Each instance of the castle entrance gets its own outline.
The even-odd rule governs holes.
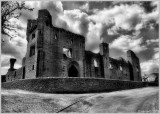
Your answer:
[[[75,66],[72,65],[69,69],[68,72],[68,76],[71,77],[78,77],[78,71],[75,67]]]
[[[68,77],[79,77],[79,68],[78,63],[74,61],[73,63],[72,61],[68,67]]]

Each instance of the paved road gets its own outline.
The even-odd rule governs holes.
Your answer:
[[[112,112],[110,113],[123,112],[153,112],[158,113],[158,106],[159,108],[158,99],[158,91],[159,91],[158,87],[149,87],[145,88],[135,89],[106,93],[102,93],[80,94],[51,94],[37,93],[19,90],[3,90],[1,91],[2,97],[2,112],[12,112],[18,113],[22,112],[31,113],[54,113],[67,113],[74,112],[81,113],[79,112],[88,113],[107,113]]]

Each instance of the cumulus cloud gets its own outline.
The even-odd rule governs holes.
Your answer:
[[[135,26],[139,23],[140,23],[141,19],[141,14],[142,16],[143,11],[141,7],[137,5],[123,5],[123,4],[119,6],[114,6],[113,8],[107,9],[102,10],[97,12],[96,13],[95,15],[91,15],[89,18],[97,22],[105,23],[107,25],[111,23],[115,23],[115,26],[118,28],[122,28],[126,30],[129,30],[134,29]]]
[[[147,44],[149,45],[153,43],[158,43],[159,41],[158,37],[157,39],[154,39],[146,40]]]
[[[5,40],[1,45],[2,54],[8,54],[12,55],[16,58],[21,59],[25,56],[27,44],[27,41],[26,40],[19,37],[16,37],[11,40],[6,38],[4,38]]]
[[[103,27],[104,26],[100,23],[96,23],[90,22],[89,25],[88,32],[86,38],[87,38],[86,43],[86,50],[93,50],[91,51],[95,50],[98,51],[99,45],[102,41],[104,39],[100,39],[102,32],[101,34]]]
[[[79,8],[83,11],[86,12],[90,11],[89,10],[89,3],[87,3],[83,5]]]
[[[157,73],[159,72],[159,65],[160,64],[156,63],[160,61],[149,60],[145,62],[143,62],[140,64],[141,68],[142,72],[143,70],[142,75],[146,74]]]
[[[80,10],[76,9],[74,10],[64,10],[64,11],[63,15],[60,15],[59,18],[67,23],[68,27],[69,30],[73,32],[81,34],[85,36],[86,32],[87,34],[88,29],[88,25],[89,21],[87,17],[88,17],[88,15]]]
[[[110,45],[111,48],[115,48],[123,50],[125,52],[128,50],[133,50],[133,51],[138,53],[142,51],[147,49],[146,46],[141,44],[143,40],[142,38],[134,39],[132,36],[126,35],[125,36],[121,36],[113,41]]]
[[[142,72],[143,70],[142,75],[145,74],[158,73],[159,71],[159,52],[156,52],[153,56],[153,58],[147,61],[143,62],[139,65],[141,65]]]
[[[141,64],[141,68],[143,72],[142,73],[142,74],[146,74],[157,73],[159,72],[159,61],[160,63],[159,58],[159,46],[157,46],[153,48],[154,53],[151,59],[143,62]],[[157,40],[147,40],[147,44],[150,45],[153,43],[159,43],[159,42],[158,38]]]

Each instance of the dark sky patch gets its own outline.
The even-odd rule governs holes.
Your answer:
[[[114,2],[110,1],[90,1],[88,2],[89,4],[89,9],[91,10],[96,9],[101,10],[105,8],[107,9],[111,7],[112,6],[114,5],[112,3]]]
[[[69,10],[78,9],[86,3],[85,1],[62,1],[64,11],[65,10]]]
[[[144,1],[146,2],[141,2],[141,6],[144,7],[145,12],[148,13],[150,13],[157,7],[152,5],[152,1]]]

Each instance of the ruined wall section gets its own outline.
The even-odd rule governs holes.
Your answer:
[[[15,70],[13,71],[8,71],[6,75],[6,82],[14,81],[15,79]]]
[[[79,73],[79,77],[83,77],[84,75],[84,58],[85,42],[85,38],[83,36],[72,33],[63,29],[60,29],[59,27],[57,34],[58,32],[57,36],[58,42],[58,60],[57,58],[59,70],[58,71],[58,75],[61,77],[67,77],[69,76],[68,72],[69,68],[73,62],[74,62],[78,64],[77,69]],[[66,49],[70,51],[70,57],[67,57],[65,54],[64,49]]]
[[[130,78],[129,65],[127,61],[126,61],[122,58],[117,59],[109,58],[109,65],[110,79],[126,80],[130,80]]]
[[[103,62],[102,61],[104,69],[103,72],[104,70],[104,76],[106,79],[110,79],[109,70],[109,47],[107,43],[101,43],[100,46],[100,55],[102,56]]]
[[[136,81],[142,81],[141,76],[141,72],[139,59],[133,51],[129,50],[127,52],[127,59],[128,57],[130,72],[134,75],[132,76],[131,74],[131,80]]]
[[[25,67],[22,67],[16,70],[15,69],[15,73],[14,80],[25,79]]]
[[[85,77],[101,78],[104,78],[104,68],[102,62],[103,64],[103,58],[99,53],[97,54],[93,53],[89,51],[85,51]]]

